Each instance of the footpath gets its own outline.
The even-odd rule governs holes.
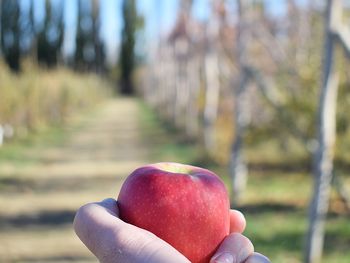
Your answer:
[[[45,148],[38,152],[33,153],[39,161],[24,167],[4,163],[0,163],[0,262],[97,262],[77,238],[72,229],[72,222],[77,208],[88,202],[98,201],[108,197],[116,197],[124,178],[133,170],[139,166],[148,162],[149,150],[141,133],[140,120],[140,108],[138,102],[131,98],[116,98],[101,106],[97,111],[86,118],[81,126],[72,130],[69,138],[61,145]]]

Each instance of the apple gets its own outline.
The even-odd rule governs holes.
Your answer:
[[[209,170],[193,166],[169,162],[152,164],[138,168],[128,176],[121,189],[118,198],[118,203],[121,219],[129,223],[152,232],[157,236],[167,242],[194,263],[208,263],[210,259],[222,241],[229,233],[230,220],[229,215],[229,201],[227,191],[224,184],[218,176]]]

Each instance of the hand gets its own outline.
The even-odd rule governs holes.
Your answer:
[[[127,223],[119,219],[118,214],[117,202],[113,199],[107,199],[101,202],[92,203],[85,205],[79,209],[74,220],[74,228],[77,235],[93,254],[103,263],[174,263],[191,263],[188,259],[167,243],[150,232]],[[230,230],[231,234],[226,237],[211,260],[211,263],[266,263],[271,262],[264,256],[254,252],[253,244],[248,239],[242,235],[246,223],[243,215],[239,212],[235,210],[230,210]]]

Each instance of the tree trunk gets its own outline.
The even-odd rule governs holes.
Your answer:
[[[246,25],[245,27],[246,13],[248,7],[247,1],[237,0],[238,12],[238,19],[237,52],[236,50],[239,70],[239,84],[238,88],[235,88],[234,101],[234,120],[235,134],[231,151],[230,167],[230,171],[232,183],[232,200],[237,204],[241,203],[242,195],[246,187],[247,175],[247,168],[243,152],[243,136],[247,120],[246,105],[246,93],[248,82],[250,77],[249,68],[247,61],[246,46],[249,42],[249,38]]]
[[[205,64],[206,86],[205,102],[204,115],[204,141],[205,147],[208,152],[213,152],[216,146],[215,139],[215,123],[217,116],[218,105],[219,101],[219,97],[220,85],[218,77],[219,72],[218,65],[218,58],[216,54],[210,52],[205,59]]]
[[[176,70],[177,77],[176,81],[174,107],[174,123],[176,128],[183,128],[184,120],[184,113],[186,105],[188,95],[187,82],[187,72],[186,70],[187,64],[188,48],[189,44],[187,40],[183,39],[178,39],[175,44],[176,54],[176,62],[177,66]]]
[[[220,85],[220,78],[221,74],[219,65],[220,61],[220,25],[221,27],[220,15],[217,9],[219,4],[218,0],[211,1],[211,6],[212,10],[210,22],[207,28],[206,37],[208,48],[207,46],[206,54],[204,59],[205,81],[206,86],[205,97],[204,114],[203,118],[204,126],[204,145],[207,152],[210,153],[214,152],[216,145],[216,138],[215,125],[217,117],[219,103]]]
[[[328,0],[326,10],[326,25],[325,44],[324,55],[325,53],[323,80],[319,102],[318,117],[318,147],[315,152],[314,161],[314,192],[310,207],[309,218],[309,228],[308,230],[305,251],[305,258],[304,262],[309,263],[317,263],[321,261],[324,239],[324,226],[329,204],[330,188],[332,177],[334,149],[336,128],[336,101],[339,77],[335,71],[334,58],[334,37],[332,31],[332,21],[334,14],[334,5],[336,1]]]
[[[248,83],[248,74],[245,69],[242,69],[240,73],[240,83],[234,98],[234,107],[235,115],[234,122],[235,130],[234,141],[232,146],[231,157],[231,165],[232,191],[232,201],[236,204],[241,203],[242,196],[244,191],[246,187],[248,170],[246,164],[243,151],[243,138],[245,130],[247,120],[246,107],[247,106],[246,99],[246,91]]]
[[[175,93],[176,84],[177,78],[176,67],[176,63],[175,50],[172,44],[169,44],[169,54],[167,66],[167,74],[166,83],[164,83],[166,88],[166,101],[165,110],[167,118],[167,120],[172,120],[174,115],[174,109],[173,105]]]
[[[197,138],[198,132],[199,122],[198,115],[198,97],[200,88],[199,77],[198,60],[197,55],[193,54],[187,66],[188,75],[189,81],[188,79],[189,98],[187,103],[186,122],[186,130],[187,136],[191,139]]]

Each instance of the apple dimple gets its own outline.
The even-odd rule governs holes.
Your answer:
[[[182,164],[171,162],[160,162],[162,163],[158,163],[150,165],[148,166],[151,166],[155,168],[160,169],[167,172],[172,174],[176,174],[180,173],[183,174],[187,174],[191,175],[194,171],[193,170],[194,167],[189,165]]]

